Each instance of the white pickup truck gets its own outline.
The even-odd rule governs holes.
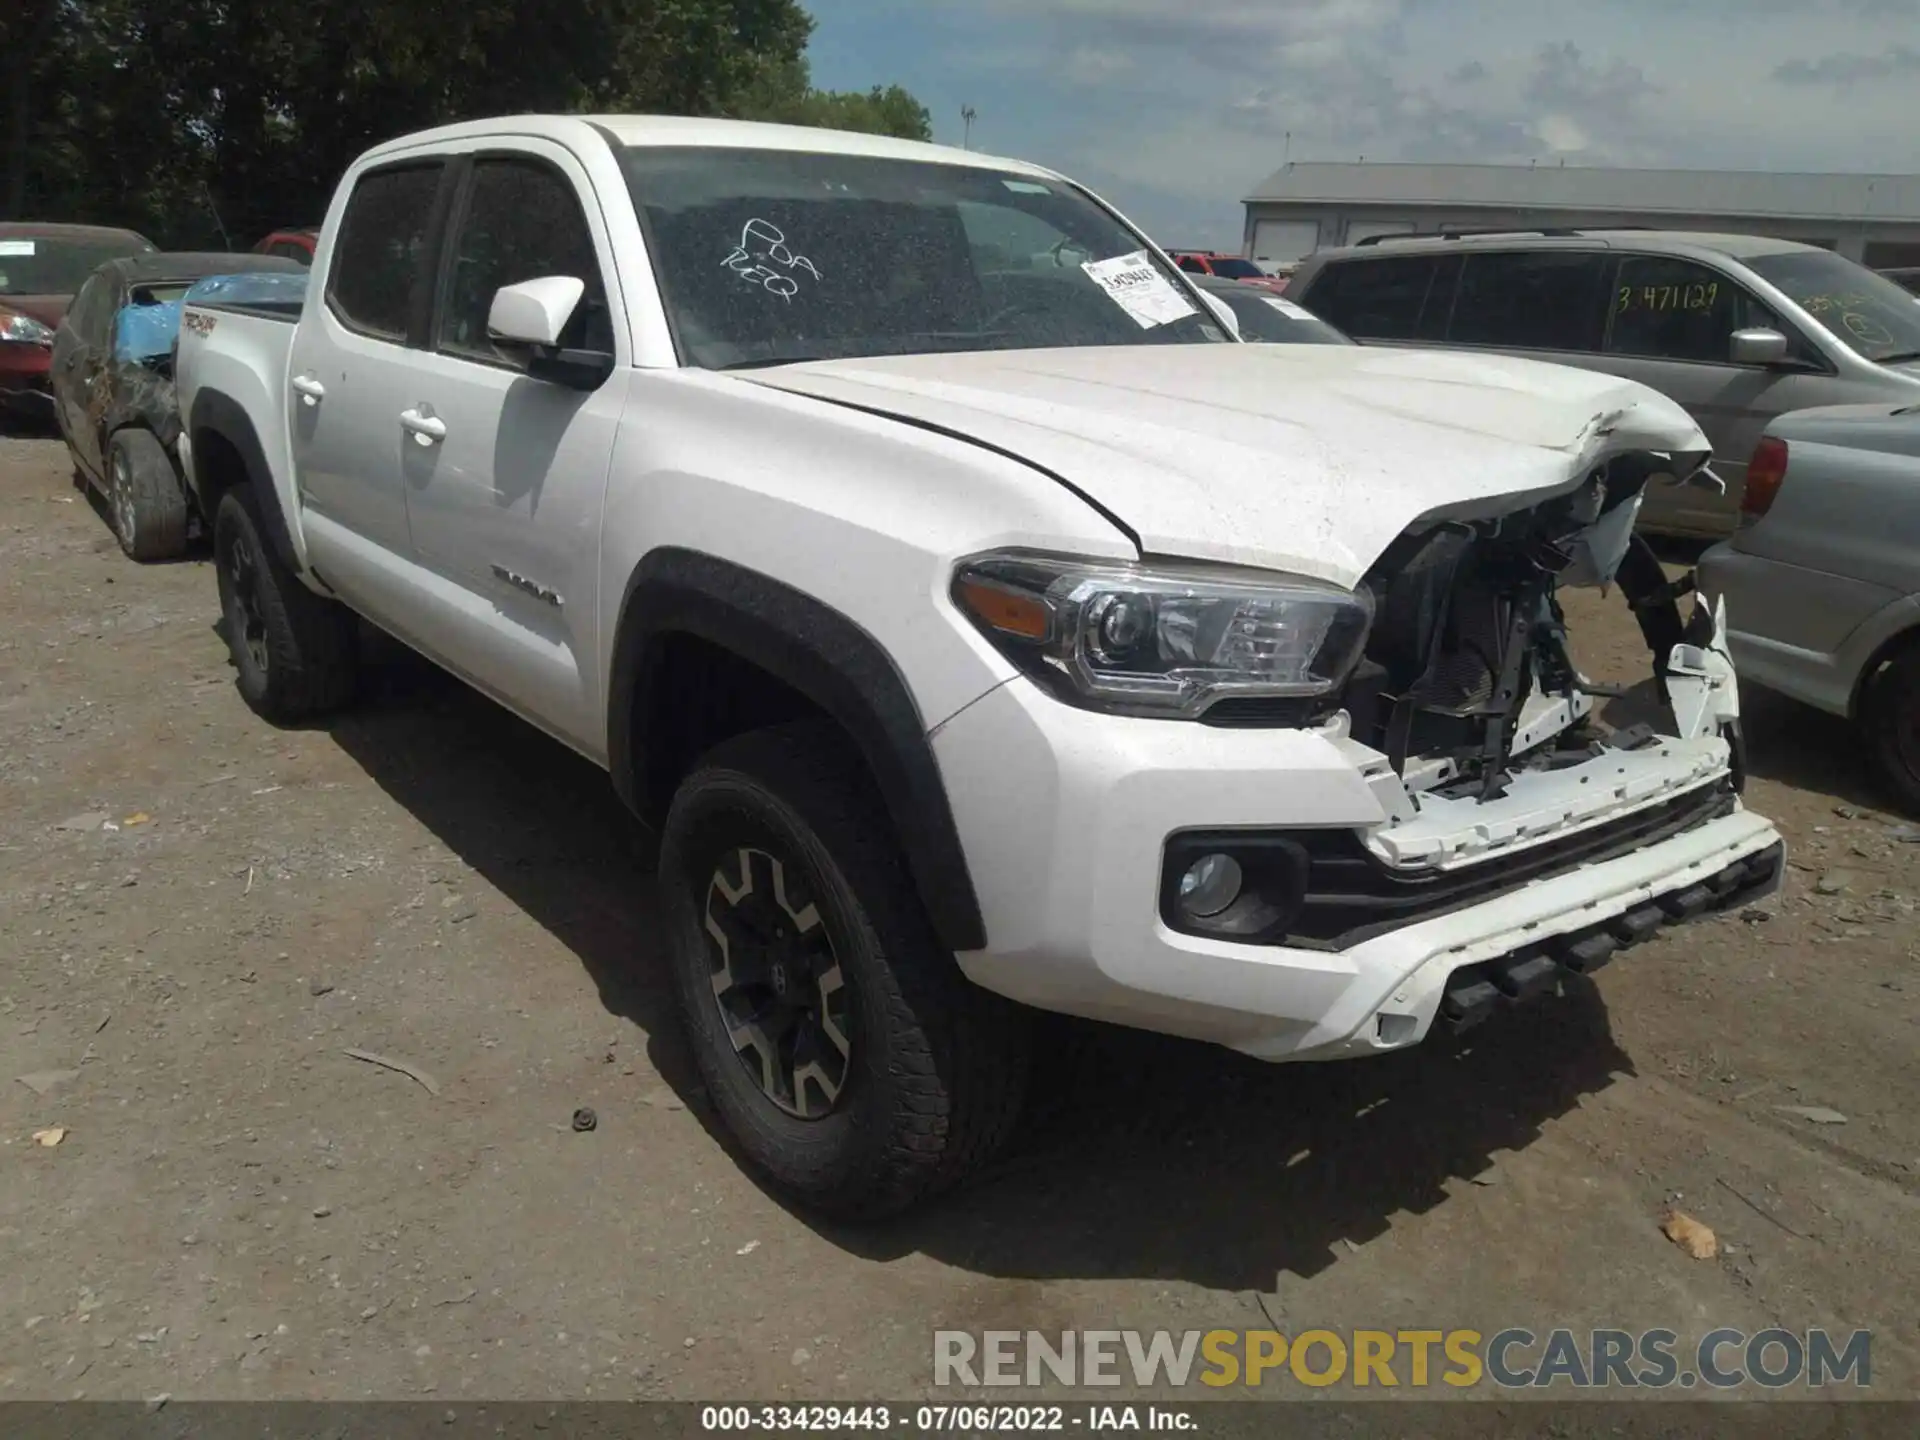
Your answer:
[[[1683,410],[1638,383],[1510,358],[1241,343],[1228,317],[1115,211],[1061,175],[1007,159],[870,137],[712,121],[533,117],[461,124],[378,146],[347,172],[327,215],[302,307],[192,307],[177,365],[190,481],[213,526],[220,598],[241,694],[272,722],[342,706],[354,691],[357,613],[597,763],[660,838],[661,932],[702,1076],[745,1156],[801,1201],[840,1215],[896,1211],[960,1178],[1008,1135],[1024,1096],[1033,1007],[1202,1039],[1272,1061],[1381,1055],[1592,970],[1664,925],[1745,902],[1778,886],[1784,849],[1772,824],[1742,807],[1737,695],[1719,615],[1697,605],[1687,625],[1631,530],[1645,486],[1692,479],[1709,447]],[[1570,655],[1556,586],[1619,583],[1640,605],[1672,723],[1609,733]]]

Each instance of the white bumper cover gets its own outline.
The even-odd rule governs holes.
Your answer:
[[[1473,998],[1529,990],[1557,966],[1588,970],[1665,923],[1765,894],[1778,884],[1782,841],[1772,825],[1725,794],[1678,832],[1547,873],[1508,889],[1328,948],[1238,943],[1177,932],[1163,921],[1160,902],[1165,846],[1180,831],[1355,831],[1382,867],[1408,872],[1527,864],[1528,852],[1727,788],[1732,750],[1721,729],[1738,717],[1732,671],[1719,639],[1675,652],[1670,683],[1680,732],[1637,750],[1611,750],[1578,768],[1521,773],[1501,799],[1412,802],[1383,759],[1338,730],[1230,729],[1185,722],[1119,719],[1064,706],[1024,680],[1007,683],[947,722],[933,737],[986,921],[990,949],[958,957],[976,983],[1037,1007],[1216,1042],[1268,1060],[1327,1059],[1399,1048],[1421,1041],[1444,1010],[1452,1021]]]

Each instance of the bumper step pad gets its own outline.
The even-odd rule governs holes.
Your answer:
[[[1494,960],[1463,967],[1449,977],[1438,1018],[1456,1032],[1472,1028],[1501,1008],[1555,988],[1565,973],[1590,974],[1607,964],[1617,953],[1646,941],[1664,928],[1750,903],[1778,890],[1784,868],[1784,844],[1778,844],[1729,866],[1706,879],[1658,897],[1587,930],[1563,935]]]

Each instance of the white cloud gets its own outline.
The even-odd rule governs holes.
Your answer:
[[[1071,82],[1078,85],[1099,85],[1113,82],[1137,69],[1135,57],[1125,50],[1094,45],[1078,45],[1069,52],[1061,66],[1065,76]]]
[[[1920,69],[1920,0],[1411,0],[975,0],[969,10],[985,37],[1019,36],[1022,85],[1059,92],[1008,147],[1083,174],[1150,225],[1198,243],[1233,243],[1240,231],[1239,199],[1287,158],[1661,165],[1677,167],[1839,170],[1920,170],[1920,129],[1911,122],[1911,98]]]

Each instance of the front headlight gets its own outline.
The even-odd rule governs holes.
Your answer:
[[[33,317],[17,312],[0,313],[0,341],[52,346],[55,331]]]
[[[1086,561],[1009,551],[966,560],[955,569],[952,598],[1004,655],[1069,702],[1112,712],[1193,719],[1224,698],[1290,697],[1308,700],[1337,693],[1361,656],[1372,617],[1372,597],[1285,575],[1233,568]]]

